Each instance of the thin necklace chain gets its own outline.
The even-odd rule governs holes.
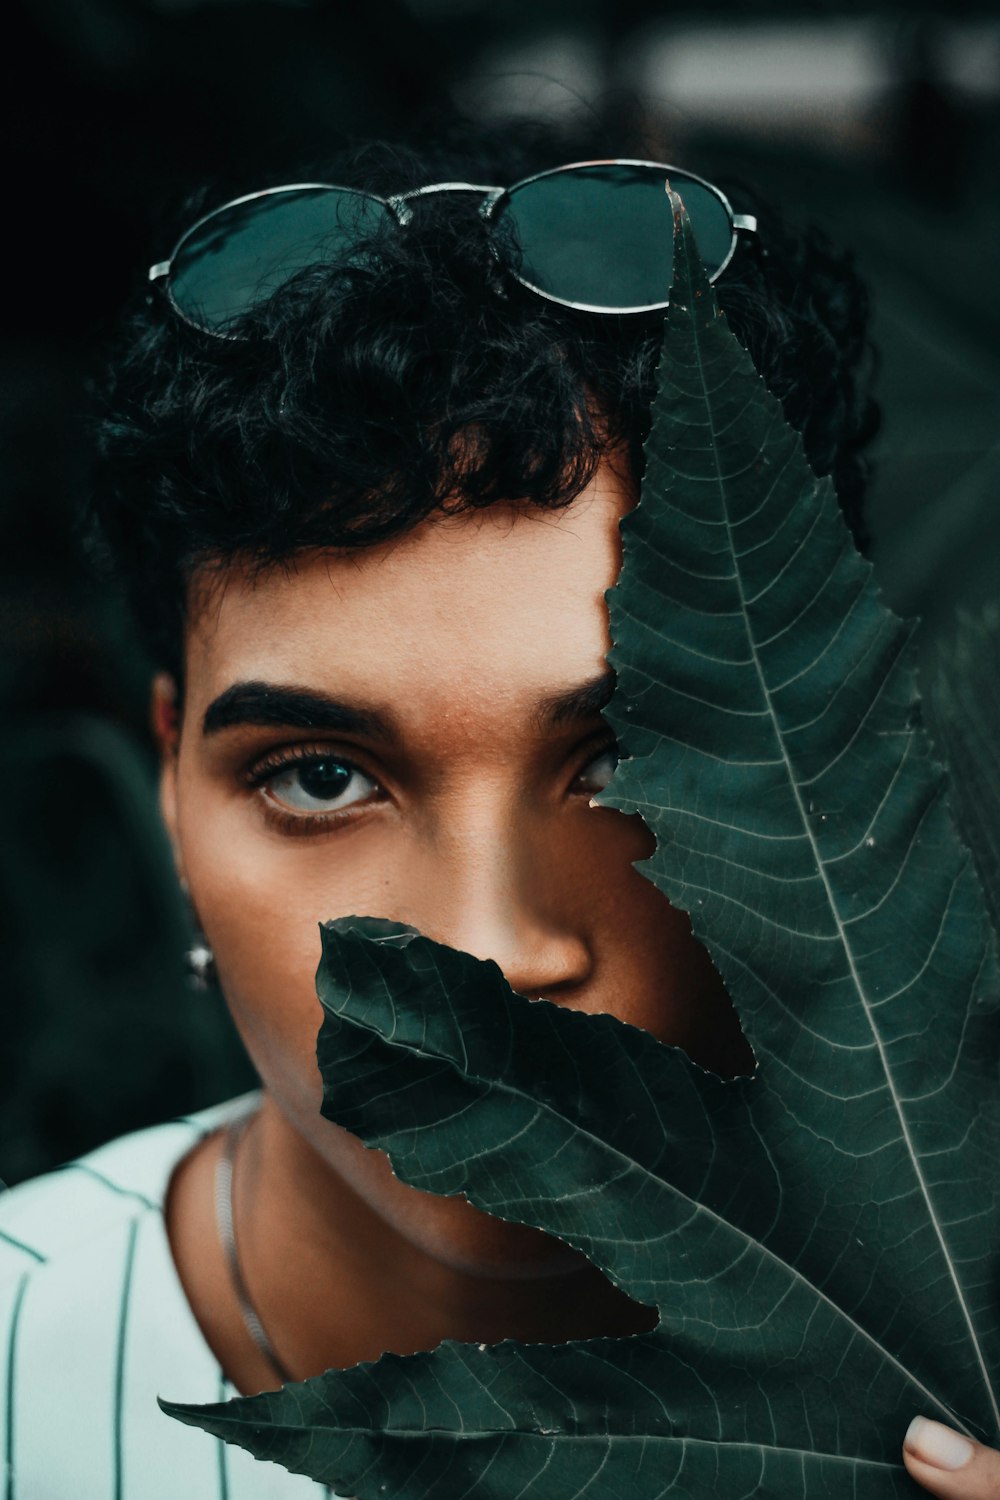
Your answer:
[[[236,1147],[254,1114],[248,1114],[233,1122],[226,1131],[224,1148],[217,1164],[215,1176],[215,1205],[218,1230],[236,1296],[246,1328],[259,1352],[267,1359],[277,1373],[282,1384],[291,1383],[294,1378],[276,1354],[250,1298],[239,1264],[234,1227],[233,1184]]]

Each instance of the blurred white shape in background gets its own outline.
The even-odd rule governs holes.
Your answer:
[[[943,76],[962,92],[987,98],[1000,94],[1000,20],[977,20],[943,28],[940,37],[940,64]]]
[[[881,113],[892,91],[900,85],[906,35],[899,18],[833,16],[825,19],[658,21],[617,40],[614,58],[609,58],[587,32],[538,34],[492,47],[455,90],[456,104],[476,116],[497,119],[525,117],[558,118],[600,101],[609,90],[627,89],[677,131],[705,126],[807,138],[839,148],[868,148],[879,134]],[[948,20],[933,18],[933,62],[937,78],[959,96],[982,99],[1000,95],[1000,19]]]
[[[880,99],[891,83],[890,61],[882,44],[882,30],[870,20],[832,19],[828,21],[794,20],[738,24],[682,25],[651,27],[630,46],[626,69],[640,95],[695,124],[707,119],[718,126],[768,128],[800,134],[810,121],[852,120]]]

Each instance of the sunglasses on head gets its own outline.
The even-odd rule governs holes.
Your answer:
[[[235,337],[227,328],[243,314],[263,302],[300,269],[319,262],[350,260],[352,249],[390,224],[402,228],[412,219],[414,201],[435,193],[460,192],[482,195],[479,212],[498,258],[522,286],[554,303],[585,312],[627,315],[666,309],[672,276],[672,217],[666,181],[681,195],[709,278],[714,281],[730,263],[740,232],[756,232],[756,218],[734,213],[724,193],[702,178],[666,164],[629,159],[569,164],[542,172],[504,188],[457,182],[437,183],[385,198],[365,190],[318,183],[293,184],[268,189],[230,201],[201,218],[182,235],[169,258],[150,267],[149,279],[163,287],[176,313],[191,325],[219,337]]]

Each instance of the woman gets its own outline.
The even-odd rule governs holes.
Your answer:
[[[206,938],[192,962],[214,970],[262,1084],[260,1092],[114,1143],[0,1201],[9,1493],[92,1495],[303,1495],[321,1488],[167,1420],[154,1396],[203,1402],[454,1339],[548,1341],[638,1331],[652,1318],[558,1241],[400,1184],[382,1158],[322,1118],[316,1057],[318,922],[354,912],[389,917],[500,965],[515,990],[588,1011],[610,1011],[726,1074],[748,1070],[750,1054],[717,974],[686,922],[633,867],[652,847],[641,823],[590,803],[613,771],[615,750],[599,710],[608,697],[606,591],[618,573],[618,523],[633,503],[670,270],[661,170],[608,165],[563,171],[506,195],[503,188],[584,154],[553,141],[460,136],[417,153],[377,144],[325,165],[311,180],[361,192],[284,190],[186,218],[175,254],[150,273],[160,286],[130,325],[108,392],[96,521],[105,562],[126,590],[156,666],[151,717],[162,754],[161,805],[178,872]],[[757,229],[742,200],[735,217],[716,188],[672,171],[710,254],[723,307],[802,434],[815,469],[830,473],[859,536],[870,406],[856,382],[865,344],[863,295],[846,263],[813,238],[798,243],[762,208]],[[907,1436],[909,1472],[937,1495],[998,1493],[1000,1458],[931,1423]],[[56,1446],[45,1435],[53,1410],[65,1434]]]

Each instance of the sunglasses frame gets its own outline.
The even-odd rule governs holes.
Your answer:
[[[737,248],[739,233],[757,233],[757,219],[754,215],[736,214],[723,191],[695,173],[666,163],[630,158],[611,158],[569,163],[531,175],[505,187],[459,182],[433,183],[385,198],[364,188],[317,182],[285,184],[236,197],[201,216],[179,237],[168,259],[153,264],[148,271],[148,282],[161,285],[176,315],[187,325],[213,337],[239,342],[242,336],[224,333],[192,319],[175,301],[170,284],[170,272],[186,241],[211,219],[232,207],[281,193],[315,190],[349,193],[375,201],[392,214],[401,229],[413,218],[412,201],[439,192],[473,192],[484,196],[478,211],[489,231],[502,205],[519,189],[551,176],[598,166],[636,166],[662,171],[668,179],[674,174],[707,190],[720,202],[731,224],[731,243],[727,255],[708,279],[713,283],[728,266]],[[491,235],[490,246],[498,261],[519,284],[548,301],[573,310],[606,315],[629,315],[666,310],[669,300],[627,307],[610,307],[567,300],[538,287],[507,265]]]

